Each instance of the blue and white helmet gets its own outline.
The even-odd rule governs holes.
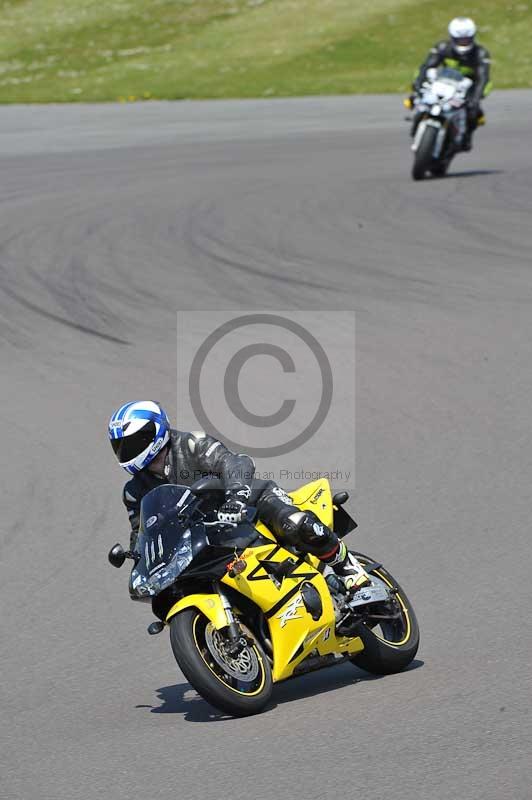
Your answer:
[[[112,416],[109,422],[108,432],[112,448],[119,461],[120,465],[129,473],[134,475],[149,465],[170,439],[170,424],[166,413],[159,404],[153,401],[136,401],[127,403],[119,408]]]

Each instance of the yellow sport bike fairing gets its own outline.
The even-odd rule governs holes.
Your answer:
[[[349,660],[365,669],[378,674],[399,671],[412,661],[418,648],[419,632],[415,615],[406,595],[387,571],[367,556],[355,554],[371,578],[371,584],[349,594],[338,579],[324,576],[325,567],[317,558],[282,546],[262,523],[243,523],[230,530],[216,522],[216,492],[220,492],[218,480],[206,479],[191,487],[159,486],[143,498],[138,545],[130,582],[132,598],[150,600],[158,620],[148,628],[152,634],[169,627],[174,656],[187,679],[211,704],[232,714],[242,716],[260,711],[269,700],[273,684],[304,672]],[[332,496],[328,480],[320,479],[299,488],[290,495],[296,507],[313,511],[322,522],[342,535],[357,526],[341,506],[347,494]]]

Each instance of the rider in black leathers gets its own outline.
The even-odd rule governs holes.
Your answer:
[[[127,482],[123,491],[123,501],[127,509],[131,526],[131,549],[134,549],[140,522],[140,504],[144,495],[157,486],[172,483],[189,486],[206,474],[221,477],[227,498],[217,513],[222,521],[240,521],[248,505],[256,507],[258,517],[281,541],[313,554],[331,566],[334,572],[342,578],[347,588],[361,584],[362,568],[333,531],[326,526],[311,512],[298,509],[284,490],[271,480],[262,480],[254,477],[255,467],[253,460],[247,455],[233,453],[216,439],[201,432],[185,432],[169,429],[166,442],[156,456]],[[111,442],[120,461],[124,464],[110,428]]]
[[[467,101],[467,115],[468,125],[462,148],[467,151],[471,149],[472,135],[479,122],[484,116],[480,103],[481,99],[489,93],[491,87],[490,78],[490,68],[491,60],[488,50],[475,42],[476,27],[471,19],[455,18],[449,25],[450,39],[439,42],[431,49],[426,59],[421,66],[412,86],[414,93],[418,95],[428,69],[443,66],[452,67],[473,81],[473,85],[469,91]],[[456,35],[462,33],[467,35],[462,36]]]

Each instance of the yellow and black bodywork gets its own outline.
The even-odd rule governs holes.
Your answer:
[[[119,568],[128,557],[134,560],[129,586],[131,599],[150,601],[157,619],[147,628],[150,634],[160,633],[168,625],[171,648],[181,671],[198,693],[215,707],[238,717],[261,712],[270,700],[274,683],[316,669],[348,661],[373,674],[390,674],[406,668],[413,661],[419,645],[419,630],[412,606],[395,578],[381,565],[362,553],[354,553],[363,569],[355,587],[348,587],[332,573],[325,578],[323,562],[288,545],[282,546],[262,523],[252,524],[249,518],[233,525],[219,523],[218,508],[225,495],[222,483],[209,475],[189,487],[171,484],[156,487],[142,499],[140,531],[133,552],[125,552],[119,543],[109,551],[109,562]],[[343,537],[357,526],[342,506],[347,499],[345,491],[332,497],[328,479],[319,479],[290,494],[296,507],[312,511],[321,521]]]
[[[274,682],[282,681],[292,676],[299,664],[312,654],[318,656],[337,655],[355,655],[363,650],[364,646],[359,636],[338,636],[335,632],[335,613],[328,586],[320,570],[322,566],[314,556],[298,557],[282,547],[262,522],[255,526],[261,535],[257,545],[248,547],[237,556],[240,571],[228,570],[220,582],[261,609],[267,622],[273,655],[272,676]],[[328,480],[322,479],[305,485],[290,495],[298,507],[311,510],[327,525],[332,527],[335,510]],[[181,599],[167,611],[166,623],[186,608],[195,607],[207,618],[215,629],[219,630],[227,626],[227,618],[220,594],[191,594]]]

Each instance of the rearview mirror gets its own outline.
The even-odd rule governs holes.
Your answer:
[[[111,565],[117,568],[121,567],[125,561],[126,557],[125,551],[120,543],[116,543],[111,549],[108,554],[108,559]]]
[[[349,494],[344,491],[335,494],[332,499],[335,506],[339,507],[346,503],[349,498]]]

